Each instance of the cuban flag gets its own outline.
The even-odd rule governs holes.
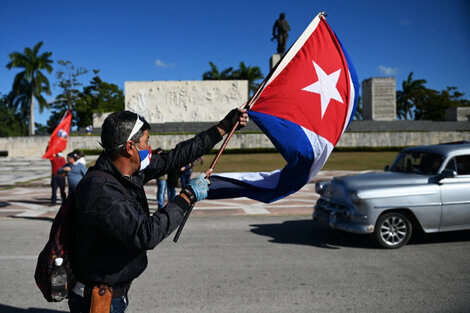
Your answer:
[[[283,169],[264,173],[228,173],[211,175],[211,182],[208,199],[239,197],[242,196],[268,203],[285,197],[299,190],[319,172],[355,114],[358,96],[359,86],[357,75],[350,59],[338,38],[327,23],[321,12],[310,24],[287,52],[262,85],[258,93],[251,102],[251,107],[248,112],[249,116],[268,137],[287,162]]]

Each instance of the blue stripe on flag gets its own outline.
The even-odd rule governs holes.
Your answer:
[[[249,111],[249,116],[270,139],[287,162],[287,164],[282,170],[269,173],[263,173],[263,177],[256,181],[251,181],[243,180],[243,173],[239,173],[239,178],[235,179],[220,176],[215,174],[211,176],[211,182],[208,199],[226,198],[230,198],[238,196],[242,196],[268,203],[280,199],[301,189],[308,181],[310,169],[314,161],[314,153],[310,142],[305,133],[300,126],[292,122],[270,115],[253,111]],[[264,186],[263,182],[270,182],[272,186]],[[273,179],[277,184],[272,185]]]
[[[353,110],[349,121],[348,122],[348,126],[354,117],[357,109],[358,100],[360,88],[359,79],[357,73],[350,57],[338,36],[335,33],[335,35],[337,39],[340,44],[342,51],[346,59],[347,65],[348,63],[348,68],[350,75],[354,88],[355,91],[354,98]]]

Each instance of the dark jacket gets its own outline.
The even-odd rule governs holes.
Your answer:
[[[146,251],[152,249],[181,224],[184,214],[190,207],[182,197],[178,196],[164,208],[150,215],[149,209],[143,185],[152,179],[165,174],[172,168],[178,168],[206,153],[222,138],[215,126],[178,145],[170,152],[152,156],[151,164],[144,171],[136,173],[129,178],[124,176],[114,165],[108,156],[102,153],[94,166],[89,171],[105,171],[105,175],[86,175],[75,191],[74,196],[72,222],[69,229],[69,238],[71,265],[78,281],[87,284],[105,283],[112,286],[120,285],[129,283],[143,272],[147,266],[147,256]]]

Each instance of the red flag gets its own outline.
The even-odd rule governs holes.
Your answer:
[[[41,157],[44,158],[51,159],[55,154],[65,150],[70,131],[72,116],[70,110],[67,111],[59,124],[55,129],[51,136],[46,153]]]

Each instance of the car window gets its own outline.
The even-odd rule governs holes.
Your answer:
[[[455,158],[451,158],[446,165],[445,169],[451,170],[457,172],[456,166],[455,163]]]
[[[457,169],[457,174],[460,175],[470,175],[470,155],[461,155],[463,156],[459,156],[455,157],[455,162]]]
[[[440,167],[444,159],[442,155],[434,153],[420,152],[401,152],[397,157],[390,169],[390,171],[397,172],[414,173],[424,175],[435,175]]]

